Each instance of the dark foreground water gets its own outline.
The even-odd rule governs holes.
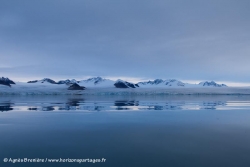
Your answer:
[[[0,167],[10,166],[23,167],[36,166],[62,166],[77,167],[86,166],[131,167],[250,167],[250,96],[137,96],[95,96],[91,97],[75,96],[1,96],[0,101]],[[68,161],[80,159],[98,159],[107,161],[94,163],[88,162],[77,163],[73,162],[47,162],[61,160],[60,158]],[[19,161],[26,159],[42,159],[46,162],[20,162],[13,163],[15,158]]]

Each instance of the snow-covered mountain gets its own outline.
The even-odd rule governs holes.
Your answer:
[[[152,81],[140,82],[137,84],[122,80],[113,81],[113,80],[96,77],[78,81],[69,79],[63,80],[57,82],[49,78],[45,78],[41,80],[29,81],[28,83],[22,82],[14,82],[7,78],[2,77],[0,80],[0,95],[11,94],[31,95],[40,94],[73,94],[82,95],[80,94],[93,95],[95,94],[100,95],[117,95],[140,94],[138,95],[146,94],[144,95],[163,94],[203,94],[246,94],[250,95],[250,91],[249,87],[243,88],[232,87],[228,87],[224,84],[219,84],[213,81],[202,82],[198,84],[194,84],[184,83],[178,80],[174,79],[166,80],[160,79],[156,79]]]
[[[210,81],[206,81],[204,82],[200,82],[199,84],[200,86],[209,87],[227,87],[227,85],[223,84],[217,84],[217,83],[213,81],[209,82]]]
[[[68,80],[70,79],[65,79],[67,80],[61,80],[56,83],[59,84],[73,84],[79,82],[74,79]]]
[[[117,80],[114,84],[115,87],[118,88],[136,88],[140,86],[137,84],[133,84],[133,83],[121,80]]]
[[[189,88],[202,87],[227,87],[227,85],[223,84],[219,84],[213,81],[209,82],[210,81],[201,82],[198,84],[194,84],[184,83],[180,81],[175,79],[165,80],[160,79],[156,79],[152,81],[142,82],[140,82],[138,83],[139,87],[153,87],[151,88],[158,87],[162,87],[166,88],[167,87],[185,87]]]
[[[118,79],[119,80],[115,81],[109,79],[105,79],[101,77],[94,77],[84,80],[82,80],[78,81],[74,79],[68,80],[70,79],[62,80],[61,80],[57,82],[51,79],[47,78],[40,80],[29,81],[28,83],[37,83],[44,84],[42,83],[53,84],[62,84],[71,85],[75,83],[79,84],[79,86],[83,86],[87,88],[95,88],[100,87],[104,88],[106,87],[113,88],[111,87],[120,88],[155,88],[162,87],[160,88],[181,87],[226,87],[226,85],[224,84],[217,84],[217,83],[213,81],[209,82],[209,81],[202,82],[198,84],[192,84],[184,83],[181,81],[174,79],[162,80],[164,79],[156,79],[152,81],[140,82],[136,84],[126,81]],[[8,82],[8,78],[2,78],[2,83],[6,83]],[[11,85],[6,84],[9,86]],[[12,84],[15,82],[11,81],[13,82]]]
[[[82,80],[83,82],[90,83],[94,83],[96,85],[106,81],[108,79],[105,79],[101,77],[92,77],[94,78],[85,79],[87,80]]]
[[[87,80],[83,80],[76,82],[81,86],[85,86],[86,88],[91,87],[114,87],[114,85],[115,81],[109,79],[105,79],[101,77],[92,77],[94,78],[85,79]]]
[[[99,88],[103,87],[116,88],[134,88],[139,87],[138,85],[130,82],[124,81],[119,79],[116,81],[108,79],[105,79],[101,77],[92,77],[94,78],[85,79],[87,80],[82,80],[77,82],[79,85],[84,86],[87,88],[89,87],[90,88],[96,88],[100,87]]]
[[[170,87],[184,87],[185,85],[186,84],[182,82],[175,79],[164,80],[160,79],[156,79],[152,81],[141,82],[137,83],[139,87],[167,87],[165,86]]]
[[[1,85],[5,85],[11,87],[11,84],[15,84],[15,82],[14,82],[8,78],[7,77],[5,78],[6,77],[1,77],[0,79],[0,83]]]
[[[26,82],[28,83],[47,83],[56,84],[58,83],[53,80],[48,78],[45,78],[41,80],[36,80]]]
[[[91,78],[84,80],[82,80],[78,81],[74,79],[71,79],[61,80],[57,82],[51,79],[47,78],[45,78],[41,80],[28,81],[27,83],[37,83],[44,84],[42,83],[57,84],[63,84],[70,85],[76,83],[80,85],[80,86],[91,87],[114,87],[114,83],[116,82],[108,79],[104,79],[100,77],[93,77],[95,78]]]
[[[164,82],[164,80],[160,79],[156,79],[153,81],[139,82],[136,84],[140,85],[145,85],[143,86],[148,85],[158,85]]]
[[[26,82],[28,83],[38,83],[42,84],[43,83],[58,84],[67,84],[67,85],[76,83],[79,82],[74,79],[68,80],[70,79],[62,80],[61,80],[57,82],[49,78],[45,78],[41,80],[36,80]]]

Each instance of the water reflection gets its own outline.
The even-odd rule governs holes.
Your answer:
[[[115,101],[114,104],[114,106],[138,106],[139,104],[139,102],[137,101]]]
[[[226,102],[223,102],[219,101],[217,102],[203,102],[203,108],[201,109],[205,109],[216,110],[217,107],[221,107],[226,106]]]
[[[51,111],[55,110],[54,106],[44,106],[46,107],[42,107],[42,111]]]
[[[58,109],[59,110],[77,110],[81,107],[79,107],[81,102],[83,103],[84,99],[67,99],[69,100],[65,103],[58,103],[56,104],[60,105]]]
[[[0,112],[15,110],[16,111],[63,111],[125,111],[149,111],[160,110],[164,111],[173,110],[215,110],[246,109],[250,109],[250,100],[235,101],[225,100],[211,100],[187,99],[182,100],[174,99],[138,99],[130,99],[126,100],[122,99],[104,99],[106,98],[98,99],[73,98],[57,99],[49,99],[45,98],[43,99],[39,98],[30,100],[31,99],[20,99],[17,98],[6,101],[0,99]]]
[[[134,107],[131,106],[139,106],[139,101],[115,101],[114,104],[116,110],[129,110]]]
[[[29,107],[28,110],[38,110],[38,108],[36,107]]]
[[[0,110],[1,112],[13,110],[12,105],[15,105],[13,103],[9,102],[3,102],[1,103],[0,104]]]

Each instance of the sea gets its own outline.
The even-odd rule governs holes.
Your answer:
[[[50,95],[1,95],[0,100],[0,167],[55,167],[83,167],[87,166],[100,167],[250,167],[250,96],[246,95],[146,95]]]

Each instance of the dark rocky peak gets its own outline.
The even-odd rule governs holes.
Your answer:
[[[113,85],[117,88],[135,88],[140,86],[138,84],[134,84],[126,81],[121,80],[117,80],[115,84]]]
[[[28,83],[34,83],[38,82],[38,80],[35,80],[31,81],[26,82]]]
[[[52,84],[56,84],[58,83],[53,80],[49,78],[45,78],[41,80],[36,80],[26,82],[28,83],[35,83],[39,82],[42,83],[47,82]]]
[[[213,87],[227,87],[227,85],[223,84],[217,84],[217,83],[213,81],[209,82],[210,81],[204,81],[206,82],[202,82],[198,84],[202,86]]]
[[[74,79],[71,80],[67,79],[65,80],[61,80],[56,83],[59,84],[73,84],[79,82]]]
[[[43,78],[45,79],[41,80],[41,83],[47,82],[53,84],[57,84],[55,81],[49,78]]]
[[[83,90],[86,88],[83,86],[81,86],[76,83],[72,84],[72,85],[68,87],[68,90]]]
[[[165,81],[161,79],[156,79],[153,81],[149,81],[151,80],[144,82],[140,82],[136,84],[140,84],[145,85],[151,84],[152,85],[157,85]]]
[[[15,82],[14,82],[8,78],[7,77],[5,78],[6,77],[1,77],[0,80],[0,84],[5,85],[11,87],[11,84],[15,84]]]

